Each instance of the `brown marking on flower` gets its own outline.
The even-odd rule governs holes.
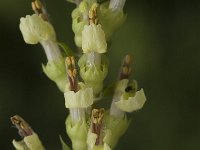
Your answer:
[[[92,114],[91,121],[92,119],[91,129],[93,134],[94,132],[97,136],[97,138],[95,144],[96,145],[102,145],[103,143],[103,132],[102,128],[103,124],[103,120],[104,112],[105,112],[104,108],[99,108],[101,109],[94,109],[92,110]]]
[[[18,130],[19,135],[23,137],[25,137],[33,134],[33,130],[32,129],[29,125],[23,118],[18,115],[16,115],[10,118],[10,119],[12,123]]]

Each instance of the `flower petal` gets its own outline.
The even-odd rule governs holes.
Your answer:
[[[87,53],[95,51],[96,52],[101,53],[105,53],[107,48],[107,42],[106,44],[105,34],[103,30],[102,29],[100,24],[96,25],[94,24],[90,24],[92,25],[85,25],[83,30],[82,33],[82,48],[84,53]]]
[[[41,41],[44,41],[50,39],[55,40],[56,37],[55,32],[52,26],[49,22],[43,20],[42,18],[35,14],[31,15],[33,16],[28,15],[24,18],[23,16],[20,20],[20,24],[19,26],[22,33],[24,39],[27,44],[36,44]]]
[[[16,150],[22,150],[27,149],[27,147],[23,140],[19,141],[14,140],[12,141],[14,148],[15,146]]]
[[[132,112],[142,108],[146,100],[146,99],[143,89],[139,90],[141,91],[137,91],[135,96],[133,97],[129,97],[128,100],[121,99],[120,101],[115,102],[115,105],[120,109],[123,111],[128,112]]]
[[[64,93],[65,100],[65,104],[66,108],[84,108],[88,107],[93,104],[93,92],[92,88],[84,88],[86,89],[82,89],[75,93],[74,91],[68,91]]]
[[[89,130],[87,137],[87,144],[90,149],[93,149],[95,145],[97,137],[97,134],[93,133]]]
[[[32,150],[44,150],[44,148],[37,134],[35,133],[31,134],[33,135],[27,136],[24,138],[24,141],[29,149]]]

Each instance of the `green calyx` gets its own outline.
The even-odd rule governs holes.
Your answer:
[[[72,29],[75,34],[75,37],[74,38],[76,46],[81,47],[82,45],[82,31],[84,27],[84,26],[88,24],[88,14],[91,3],[90,5],[87,1],[88,0],[83,0],[79,5],[79,6],[72,11]]]
[[[105,116],[105,124],[106,128],[110,130],[111,134],[110,134],[109,138],[105,138],[105,143],[107,143],[111,148],[112,150],[115,147],[119,139],[126,131],[131,121],[127,119],[126,115],[123,117],[119,117],[119,118],[109,115],[109,114],[108,112]]]
[[[46,65],[42,64],[42,67],[44,72],[47,76],[50,79],[55,82],[60,90],[60,91],[64,92],[66,84],[67,84],[66,73],[65,65],[64,60],[64,58],[61,58],[55,61],[48,61],[48,63]]]
[[[79,121],[78,123],[74,124],[73,124],[70,116],[68,116],[66,120],[66,129],[67,133],[70,138],[72,142],[72,149],[75,150],[87,150],[87,136],[88,130],[87,123],[84,121]]]
[[[101,64],[99,65],[88,65],[87,62],[87,57],[85,53],[79,60],[78,64],[80,68],[80,75],[84,81],[87,87],[89,87],[93,88],[94,95],[95,94],[97,94],[102,90],[103,86],[103,81],[105,78],[108,72],[108,62],[105,56],[102,55],[101,62]]]
[[[110,39],[113,33],[114,32],[122,25],[126,18],[126,16],[123,11],[124,10],[117,11],[119,10],[114,11],[110,9],[109,8],[109,3],[106,2],[100,5],[100,10],[98,11],[98,15],[99,21],[102,26],[103,31],[104,30],[106,37],[107,41],[108,40]]]

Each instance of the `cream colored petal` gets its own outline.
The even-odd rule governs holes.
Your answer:
[[[104,149],[102,150],[111,150],[111,149],[105,142],[104,144]]]
[[[111,149],[105,142],[104,145],[100,146],[95,146],[92,148],[87,150],[111,150]]]
[[[23,140],[19,141],[13,140],[12,142],[14,147],[15,147],[16,150],[28,150],[28,148],[24,142]]]
[[[93,92],[92,88],[85,88],[87,89],[82,89],[75,93],[74,91],[68,91],[64,93],[65,100],[65,104],[66,108],[84,108],[88,107],[93,104]]]
[[[26,43],[31,44],[37,44],[38,42],[48,40],[48,39],[55,40],[56,37],[55,32],[52,26],[49,22],[43,20],[42,18],[35,14],[31,15],[33,16],[28,15],[24,18],[23,16],[20,20],[20,24],[19,26],[22,33],[24,39]]]
[[[115,92],[124,92],[124,91],[128,84],[129,80],[127,79],[123,79],[117,82]]]
[[[106,143],[111,140],[112,136],[112,131],[110,129],[106,129],[105,131],[105,135],[103,139],[103,142]]]
[[[107,42],[106,44],[105,34],[103,30],[102,29],[100,24],[96,25],[94,24],[90,24],[92,25],[85,25],[83,30],[82,33],[82,48],[84,53],[94,52],[92,51],[99,53],[105,53],[107,48]]]
[[[29,44],[37,44],[39,41],[37,37],[38,36],[36,36],[30,31],[29,24],[29,19],[27,19],[31,16],[26,16],[26,18],[24,18],[24,17],[20,19],[20,23],[19,27],[23,36],[25,42]]]
[[[27,136],[24,138],[24,141],[29,149],[32,150],[44,150],[44,148],[37,134],[35,133],[31,134],[33,135]]]
[[[96,142],[97,136],[97,134],[93,133],[89,130],[87,137],[87,143],[88,147],[92,150],[94,147]]]
[[[137,91],[135,96],[133,97],[129,97],[128,100],[121,99],[120,101],[116,102],[115,103],[116,106],[120,109],[125,112],[132,112],[142,108],[146,100],[146,99],[143,89],[139,90],[141,91]]]
[[[33,135],[27,136],[22,140],[20,141],[13,140],[12,142],[14,146],[17,150],[44,150],[44,148],[37,134],[35,133],[31,134]]]

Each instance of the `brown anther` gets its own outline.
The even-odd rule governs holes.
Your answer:
[[[75,60],[73,56],[71,56],[71,64],[75,66]]]
[[[126,66],[122,68],[123,75],[124,74],[128,74],[129,72],[129,68]]]
[[[102,109],[93,109],[92,112],[92,122],[95,124],[100,124],[102,121],[104,114],[105,111],[104,108],[100,108]]]
[[[21,123],[23,123],[28,126],[29,126],[28,123],[25,122],[24,119],[17,115],[14,116],[10,118],[12,123],[12,124],[16,125],[20,125],[21,127]]]
[[[89,12],[89,19],[93,19],[94,18],[94,14],[93,10],[90,9]]]
[[[75,92],[79,91],[78,90],[77,75],[77,73],[75,61],[74,57],[73,56],[69,57],[71,56],[67,57],[66,58],[65,62],[66,64],[66,68],[67,72],[70,85],[70,90],[74,91]]]
[[[76,77],[77,73],[77,70],[75,68],[73,71],[73,77]]]
[[[35,0],[31,3],[32,9],[35,13],[36,14],[40,16],[43,20],[48,21],[48,15],[47,15],[42,3],[40,0]]]
[[[94,109],[92,110],[92,114],[91,121],[92,119],[91,129],[93,134],[94,132],[97,136],[97,138],[95,144],[96,145],[102,145],[103,143],[103,129],[102,131],[103,125],[103,118],[105,110],[102,108],[100,109]]]
[[[131,64],[133,60],[133,57],[130,55],[126,55],[124,61],[126,64]]]
[[[23,137],[30,135],[34,132],[33,131],[29,125],[24,119],[17,115],[14,116],[10,118],[10,119],[13,125],[15,125],[15,126],[18,130],[19,134]]]
[[[71,65],[71,61],[70,57],[66,57],[66,61],[65,61],[67,66]]]
[[[128,73],[128,75],[130,75],[132,70],[132,68],[129,68]]]
[[[32,2],[31,4],[33,12],[34,11],[38,10],[37,9],[36,4],[35,6],[35,2]]]
[[[98,24],[97,12],[98,4],[96,3],[92,5],[89,11],[88,18],[89,16],[89,23],[92,24]]]
[[[43,6],[40,0],[35,0],[35,5],[37,8],[38,9],[42,9]]]
[[[68,70],[67,72],[69,77],[72,78],[73,78],[73,71],[72,70]]]
[[[131,70],[131,66],[133,59],[134,58],[130,55],[126,55],[123,61],[120,73],[120,79],[128,79],[130,75],[132,68]]]

